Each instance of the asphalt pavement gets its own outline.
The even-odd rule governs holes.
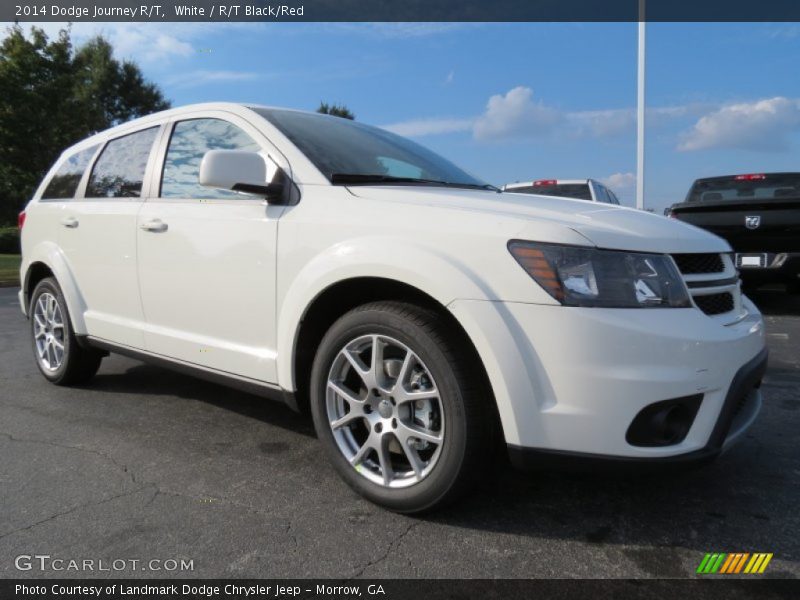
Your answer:
[[[765,577],[800,576],[800,451],[797,446],[800,402],[800,297],[765,291],[754,298],[766,313],[771,362],[763,388],[765,409],[744,440],[708,467],[676,473],[621,475],[552,472],[520,473],[501,463],[469,499],[423,519],[396,515],[362,500],[335,475],[323,456],[309,420],[276,403],[117,356],[108,357],[90,386],[69,389],[51,386],[38,373],[29,347],[27,323],[16,305],[16,289],[0,289],[0,577],[330,577],[334,578],[421,577],[691,577],[706,552],[774,552]],[[91,569],[72,570],[70,561],[93,561]],[[116,561],[121,570],[103,571]],[[172,569],[183,560],[187,570]]]

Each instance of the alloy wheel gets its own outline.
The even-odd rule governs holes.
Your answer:
[[[441,454],[444,440],[444,412],[438,388],[429,369],[409,347],[392,337],[375,334],[360,336],[346,344],[335,357],[327,378],[326,407],[329,423],[338,449],[359,474],[376,484],[392,488],[407,487],[418,483],[430,474]]]
[[[34,339],[36,348],[37,358],[44,369],[50,372],[57,371],[63,362],[65,353],[65,330],[61,308],[55,296],[48,292],[44,292],[37,298],[33,318]]]

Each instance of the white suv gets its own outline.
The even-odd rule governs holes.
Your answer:
[[[321,443],[334,467],[353,488],[373,501],[402,512],[423,511],[453,499],[481,475],[497,439],[503,439],[516,465],[548,458],[576,457],[673,463],[712,457],[742,434],[757,416],[761,402],[757,387],[766,366],[763,324],[757,308],[742,294],[728,243],[699,229],[635,210],[576,201],[501,193],[428,150],[386,131],[337,117],[256,106],[204,104],[162,112],[102,132],[66,150],[43,181],[23,215],[20,305],[31,322],[31,339],[38,368],[54,384],[77,384],[91,379],[108,351],[149,360],[280,399],[299,409],[310,408]]]

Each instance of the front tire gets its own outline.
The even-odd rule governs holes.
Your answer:
[[[475,358],[464,349],[465,345],[437,313],[409,304],[397,302],[374,302],[354,309],[336,321],[324,337],[315,357],[311,378],[311,409],[317,434],[332,464],[347,483],[364,497],[397,512],[417,513],[433,509],[456,499],[481,477],[491,452],[492,414],[489,409],[491,400]]]
[[[80,346],[73,332],[67,305],[59,286],[54,278],[45,278],[37,284],[32,295],[29,309],[32,344],[37,366],[45,378],[56,385],[71,385],[85,383],[93,377],[99,368],[103,356],[100,352]]]

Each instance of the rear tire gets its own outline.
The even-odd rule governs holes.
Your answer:
[[[334,468],[355,491],[373,502],[402,513],[421,513],[454,501],[482,477],[492,452],[493,401],[481,375],[482,369],[438,313],[405,303],[385,301],[363,305],[342,316],[326,333],[316,353],[311,376],[311,409],[317,434]]]
[[[85,383],[91,379],[99,369],[103,356],[101,352],[80,346],[73,332],[69,313],[66,302],[58,284],[54,278],[48,277],[38,283],[32,295],[29,308],[32,344],[37,366],[44,377],[53,384],[66,386]]]

